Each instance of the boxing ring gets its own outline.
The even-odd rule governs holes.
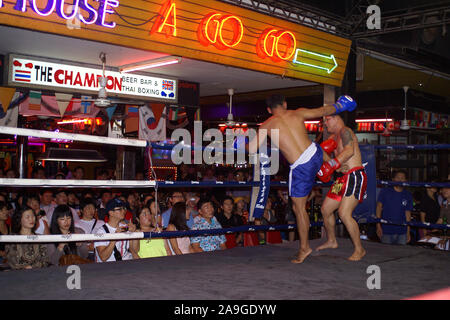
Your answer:
[[[350,239],[338,238],[339,248],[314,252],[300,266],[289,262],[298,249],[298,242],[238,247],[221,251],[106,263],[80,265],[81,273],[81,290],[69,290],[67,286],[67,267],[54,266],[42,269],[0,272],[0,299],[159,299],[182,300],[208,299],[221,300],[255,300],[340,299],[402,299],[449,287],[448,267],[450,263],[450,255],[446,252],[411,246],[396,246],[366,241],[362,241],[367,254],[361,261],[351,262],[347,260],[353,249]],[[58,187],[127,188],[204,187],[210,188],[237,187],[252,188],[253,214],[256,202],[263,198],[265,204],[270,186],[287,187],[287,182],[267,182],[267,177],[262,176],[252,182],[230,182],[116,181],[13,179],[0,179],[0,187]],[[0,236],[0,242],[55,242],[136,239],[234,233],[239,232],[294,230],[297,225],[258,226],[248,225],[234,228],[177,232],[141,232],[103,235],[88,235]],[[89,136],[63,133],[60,138],[89,142],[144,147],[150,146],[146,141],[109,138],[93,139]],[[371,223],[378,222],[392,224],[394,222],[374,219],[373,203],[375,195],[365,201],[354,218],[360,223]],[[368,289],[369,268],[375,265],[381,269],[381,289]],[[55,133],[49,134],[42,131],[27,129],[14,129],[14,134],[55,138]],[[450,225],[434,225],[409,222],[410,226],[448,230]],[[403,186],[450,186],[445,184],[405,182]],[[372,187],[394,185],[391,181],[373,181]],[[309,241],[313,250],[325,240],[317,239]],[[450,145],[433,145],[426,148],[450,149]],[[157,144],[150,144],[154,148],[171,148]],[[0,127],[0,133],[8,133],[9,128]],[[377,148],[396,148],[399,146],[377,146]],[[322,226],[319,221],[310,226]],[[410,149],[415,146],[400,146]]]

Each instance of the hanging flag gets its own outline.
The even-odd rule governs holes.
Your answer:
[[[29,94],[29,104],[28,109],[30,110],[34,110],[39,111],[41,108],[41,99],[42,95],[40,91],[30,91]]]
[[[2,105],[0,108],[0,126],[13,127],[17,127],[19,108],[17,105],[11,106],[11,104],[18,100],[20,98],[20,94],[19,92],[15,92],[12,98],[8,104],[9,105],[5,108],[2,101]],[[4,109],[8,109],[5,112]]]
[[[73,95],[71,94],[59,93],[55,93],[56,100],[61,118],[63,117],[68,106],[71,100]]]
[[[93,98],[90,96],[81,96],[81,107],[80,112],[84,114],[86,114],[90,113],[91,105],[92,105],[92,101],[86,101]]]
[[[110,121],[117,107],[117,105],[113,105],[113,106],[106,108],[106,111],[109,119]]]
[[[3,107],[3,111],[6,113],[9,106],[11,102],[16,91],[16,90],[17,89],[13,88],[0,87],[0,103],[1,103]]]
[[[9,169],[11,168],[11,155],[8,151],[4,159],[4,170],[5,172]]]
[[[139,129],[139,107],[134,105],[127,105],[126,107],[126,111],[127,117],[125,121],[125,133],[137,132]]]
[[[165,109],[165,105],[161,104],[152,104],[152,107],[147,106],[143,106],[139,108],[139,139],[143,139],[149,141],[159,141],[166,140],[166,128]]]

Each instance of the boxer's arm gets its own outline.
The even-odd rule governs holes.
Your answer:
[[[324,105],[323,107],[317,108],[307,109],[309,108],[299,108],[295,110],[295,112],[306,120],[313,119],[322,118],[320,117],[332,115],[336,113],[336,110],[334,106],[330,105]]]
[[[343,151],[336,156],[336,157],[341,164],[342,164],[349,160],[354,154],[354,146],[353,133],[350,128],[346,127],[344,127],[341,132],[340,135],[343,147]]]

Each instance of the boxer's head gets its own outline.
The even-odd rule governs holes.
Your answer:
[[[287,109],[287,103],[285,97],[282,95],[272,95],[266,99],[267,109],[267,111],[271,114],[273,114],[274,110],[276,110],[279,108]]]
[[[337,132],[345,125],[340,115],[336,114],[334,115],[332,115],[323,117],[323,123],[326,128],[328,132],[332,134]]]

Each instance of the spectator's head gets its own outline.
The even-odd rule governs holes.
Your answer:
[[[406,171],[402,170],[396,170],[395,172],[394,170],[392,177],[392,181],[397,182],[403,182],[407,181],[407,175]],[[394,190],[395,189],[401,192],[404,188],[404,187],[400,185],[398,186],[394,186]]]
[[[50,226],[50,230],[51,234],[66,234],[75,232],[74,228],[74,221],[71,209],[68,205],[62,204],[64,205],[59,205],[55,208],[52,216],[52,220]]]
[[[74,179],[78,179],[79,180],[84,179],[84,168],[80,166],[79,166],[75,168],[73,174]]]
[[[15,212],[12,217],[12,224],[11,229],[13,234],[27,234],[34,233],[36,222],[36,217],[32,209],[28,207],[24,207],[24,208],[20,210]]]
[[[189,230],[186,220],[186,204],[183,202],[177,202],[172,208],[169,224],[173,224],[177,230],[181,231],[182,230]]]
[[[82,219],[87,220],[91,220],[94,218],[96,211],[97,210],[95,201],[91,198],[85,198],[81,201],[80,206],[80,210],[82,217]]]
[[[233,212],[234,206],[234,201],[232,197],[228,196],[227,196],[223,198],[221,207],[224,213],[226,214],[230,214]]]
[[[57,205],[67,205],[68,203],[68,199],[67,192],[64,190],[62,189],[55,192],[55,201]]]
[[[40,204],[38,196],[32,195],[28,197],[26,201],[26,205],[32,209],[33,209],[34,212],[37,213],[40,211]]]
[[[181,202],[185,202],[184,196],[182,192],[178,191],[173,191],[170,196],[169,200],[172,206],[176,203]]]
[[[210,178],[214,177],[214,169],[212,168],[208,168],[206,171],[206,177]]]
[[[245,175],[243,171],[242,170],[238,170],[235,174],[235,180],[238,181],[245,181]]]
[[[144,176],[143,172],[137,172],[135,176],[135,179],[138,180],[144,180]]]
[[[144,201],[143,199],[144,206],[149,207],[150,204],[149,203],[150,200],[154,200],[154,197],[150,194],[148,194],[144,196]]]
[[[0,201],[0,221],[1,221],[5,222],[9,217],[9,211],[8,206],[6,202]]]
[[[393,172],[392,176],[392,180],[398,182],[403,182],[407,181],[407,175],[406,171],[402,170],[397,170]]]
[[[444,198],[449,201],[450,201],[450,187],[444,187],[446,188],[442,188],[441,193]],[[446,180],[448,181],[445,181],[445,183],[450,184],[450,180]]]
[[[236,197],[234,200],[236,207],[238,211],[245,211],[247,206],[247,205],[243,197]]]
[[[209,221],[213,218],[214,214],[214,208],[212,200],[209,198],[200,198],[197,205],[198,205],[198,211],[201,217],[202,217],[208,221]]]
[[[98,180],[108,180],[109,176],[107,171],[103,169],[102,169],[98,172],[97,179]]]
[[[150,211],[152,215],[156,216],[155,217],[159,214],[160,214],[160,210],[159,206],[155,200],[155,199],[152,198],[147,201],[145,207],[149,208]]]
[[[64,173],[60,172],[59,172],[55,175],[55,179],[59,179],[59,180],[63,179],[61,180],[65,179],[65,177]]]
[[[137,223],[137,228],[142,230],[143,229],[148,229],[156,226],[156,213],[154,216],[148,207],[143,207],[138,213],[136,217]]]
[[[6,196],[2,194],[0,194],[0,201],[6,202],[7,200]]]
[[[10,169],[9,168],[6,172],[6,178],[17,178],[18,176],[16,172],[14,171],[16,170]]]
[[[46,189],[42,189],[40,192],[40,203],[44,206],[50,205],[52,203],[53,199],[53,192],[50,190]]]
[[[45,174],[45,170],[44,167],[40,166],[37,166],[33,168],[32,173],[32,178],[37,179],[44,179],[46,178]]]
[[[274,94],[276,95],[272,95],[266,99],[267,109],[267,111],[271,114],[280,108],[287,109],[287,105],[285,97],[282,95]]]
[[[126,200],[126,201],[128,204],[130,209],[134,209],[135,208],[137,204],[137,200],[134,194],[135,193],[130,193],[126,195],[125,194]]]
[[[106,206],[107,203],[112,199],[112,195],[111,191],[107,190],[103,190],[101,193],[101,197],[100,198],[103,205]]]
[[[126,203],[118,198],[114,198],[114,199],[109,200],[107,204],[106,205],[106,210],[109,216],[109,221],[113,223],[117,223],[123,220],[124,220],[126,212]]]
[[[194,193],[192,192],[188,192],[190,193],[186,193],[187,205],[188,206],[191,208],[195,208],[197,204],[198,200],[199,202],[199,197]]]
[[[69,191],[67,195],[68,199],[68,204],[70,205],[74,205],[79,204],[79,200],[77,196],[74,191]]]
[[[86,191],[82,193],[82,198],[84,199],[89,198],[93,199],[94,197],[94,195],[92,191]]]

